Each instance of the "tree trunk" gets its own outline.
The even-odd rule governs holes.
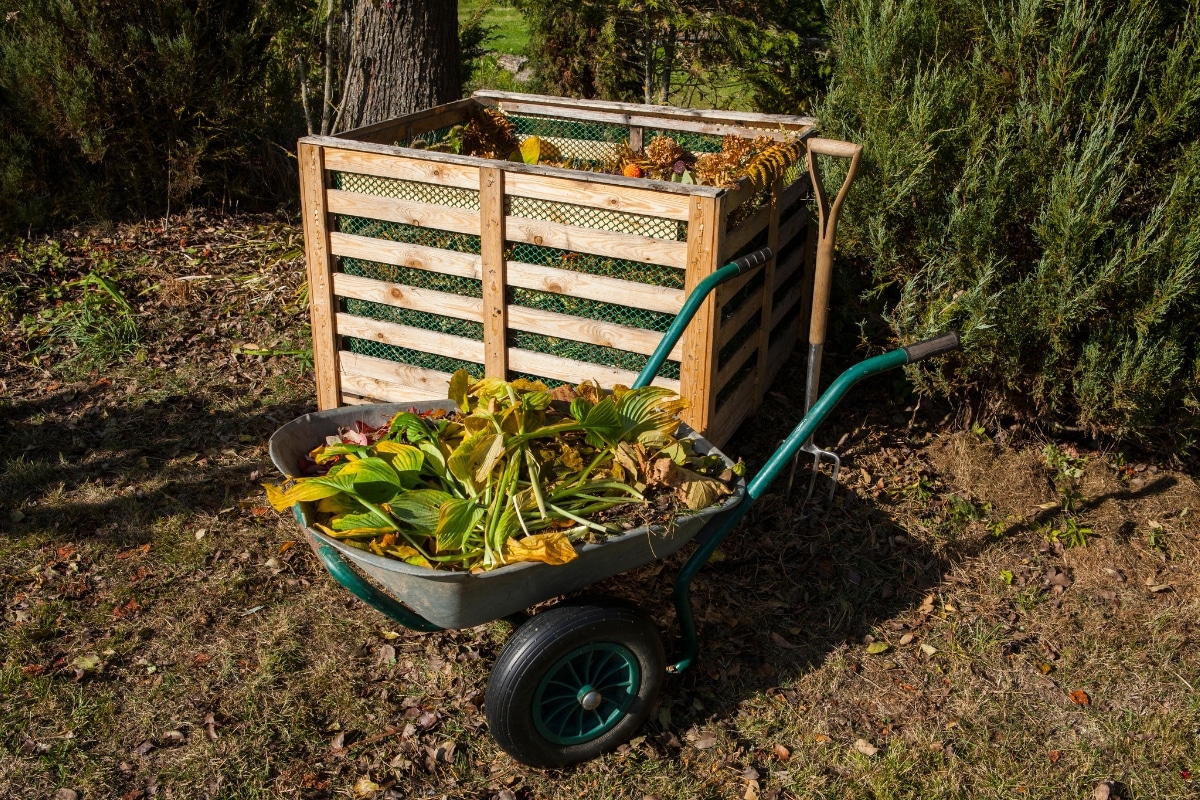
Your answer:
[[[458,99],[461,89],[457,29],[457,0],[346,0],[343,5],[343,44],[342,52],[344,83],[341,110],[334,130],[348,130]]]

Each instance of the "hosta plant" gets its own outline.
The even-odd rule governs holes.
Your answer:
[[[302,502],[315,503],[319,530],[349,545],[424,567],[481,570],[522,561],[564,563],[575,558],[574,543],[598,540],[642,524],[668,523],[675,515],[710,506],[732,492],[727,484],[735,478],[718,455],[697,455],[690,440],[676,437],[684,401],[659,386],[631,390],[620,386],[606,394],[592,383],[549,390],[543,383],[525,380],[473,379],[462,369],[451,378],[449,395],[456,407],[453,411],[402,412],[380,427],[360,425],[333,436],[309,454],[302,476],[288,486],[265,485],[270,503],[280,512]]]

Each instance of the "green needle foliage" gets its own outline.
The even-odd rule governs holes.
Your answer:
[[[948,368],[922,367],[919,386],[969,399],[983,418],[1010,415],[1074,422],[1097,434],[1184,446],[1200,435],[1200,275],[1200,24],[1195,3],[1016,0],[1010,3],[846,0],[831,7],[830,30],[836,63],[831,89],[815,109],[826,135],[864,144],[864,166],[838,235],[844,258],[859,270],[843,270],[843,290],[856,299],[842,306],[859,319],[868,312],[905,341],[953,328],[965,331],[966,349]]]

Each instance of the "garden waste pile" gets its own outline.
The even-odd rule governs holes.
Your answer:
[[[635,389],[617,386],[608,394],[593,383],[549,389],[539,381],[472,380],[464,369],[451,376],[449,395],[453,410],[405,411],[378,427],[361,424],[343,430],[312,451],[300,467],[303,475],[288,486],[264,485],[272,506],[280,512],[301,503],[315,503],[316,529],[351,546],[423,567],[478,571],[527,560],[561,565],[576,558],[574,544],[598,541],[641,525],[669,524],[676,516],[711,506],[730,494],[742,465],[729,469],[717,454],[697,454],[691,439],[677,436],[684,402],[669,390],[654,386]]]

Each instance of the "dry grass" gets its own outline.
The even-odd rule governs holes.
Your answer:
[[[835,507],[822,514],[778,495],[761,503],[694,585],[703,659],[691,672],[668,679],[656,719],[622,750],[571,770],[544,773],[515,764],[488,738],[480,707],[489,665],[510,630],[504,623],[428,636],[400,630],[333,584],[303,545],[291,520],[265,510],[257,483],[270,475],[265,438],[310,403],[310,378],[298,358],[235,355],[245,343],[294,350],[304,339],[302,311],[295,306],[299,264],[281,245],[296,230],[272,221],[186,220],[188,245],[213,251],[199,267],[180,256],[179,234],[124,228],[109,235],[132,261],[149,252],[159,272],[123,272],[146,334],[143,359],[72,379],[18,341],[6,342],[0,454],[0,567],[6,623],[0,635],[0,797],[42,797],[68,786],[85,798],[348,797],[364,776],[382,787],[375,797],[565,798],[820,797],[1086,797],[1105,779],[1125,798],[1193,798],[1200,761],[1200,615],[1200,487],[1186,474],[1081,451],[1074,510],[1066,513],[1039,440],[997,443],[977,434],[940,429],[941,411],[903,412],[879,385],[868,387],[820,431],[819,444],[841,443],[847,464]],[[644,602],[671,639],[675,619],[668,598],[682,555],[596,587]],[[727,449],[757,465],[795,419],[797,402],[785,386]],[[1084,548],[1046,541],[1069,517],[1092,531]],[[886,652],[867,654],[868,642],[887,642]]]

